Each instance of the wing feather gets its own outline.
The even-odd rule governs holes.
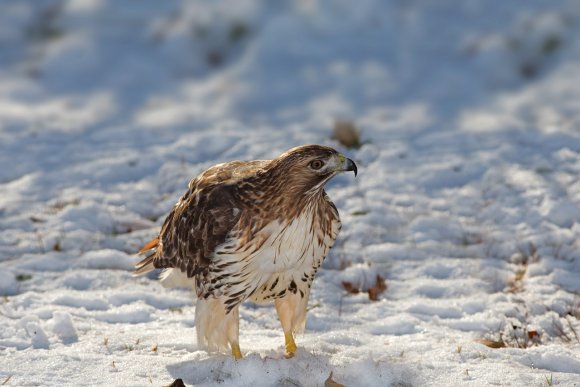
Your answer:
[[[146,244],[140,251],[141,253],[154,248],[154,254],[147,257],[136,265],[135,275],[142,274],[157,268],[178,268],[190,278],[200,273],[207,273],[216,247],[225,242],[229,234],[236,226],[243,213],[243,204],[239,199],[237,184],[240,180],[254,175],[270,161],[259,160],[248,162],[235,161],[210,168],[189,183],[189,189],[175,205],[162,226],[159,237]]]

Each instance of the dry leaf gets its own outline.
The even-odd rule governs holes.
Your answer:
[[[335,382],[332,378],[332,371],[331,371],[329,376],[325,381],[325,387],[345,387],[343,384]]]
[[[377,274],[376,278],[376,282],[374,286],[368,289],[369,299],[373,301],[378,301],[379,299],[380,294],[386,290],[387,286],[386,286],[384,278]]]
[[[343,281],[342,284],[345,290],[350,293],[353,294],[357,294],[361,291],[359,289],[355,287],[352,283],[347,281]]]
[[[380,294],[384,292],[388,288],[383,277],[379,275],[376,276],[375,284],[366,291],[369,295],[369,299],[373,301],[378,301],[380,297]],[[352,282],[347,281],[343,281],[342,284],[343,288],[349,293],[353,294],[357,294],[364,291],[364,288],[360,288],[355,286]],[[364,286],[363,284],[359,286]]]
[[[186,387],[181,378],[175,380],[169,385],[163,387]]]
[[[485,339],[476,340],[476,342],[478,342],[488,347],[497,349],[498,348],[502,348],[506,347],[505,343],[502,341],[496,341]]]
[[[528,337],[531,339],[538,337],[539,337],[539,333],[537,331],[533,330],[526,332],[528,333]]]

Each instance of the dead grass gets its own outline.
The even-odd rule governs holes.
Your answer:
[[[577,293],[575,297],[574,304],[571,308],[568,314],[578,320],[580,320],[580,293]]]
[[[32,275],[28,274],[17,274],[15,278],[18,282],[22,282],[27,281],[32,279]]]
[[[530,242],[526,248],[519,248],[517,253],[513,255],[510,259],[511,262],[517,265],[512,279],[508,283],[506,291],[509,293],[521,293],[524,289],[524,279],[528,269],[529,264],[537,262],[541,259],[540,255],[538,254],[538,250],[534,243]]]
[[[566,316],[566,320],[568,324],[569,328],[574,336],[577,342],[580,343],[580,337],[578,333],[574,327],[568,316]]]
[[[2,385],[6,385],[11,379],[13,376],[14,375],[10,375],[3,381]]]
[[[57,200],[48,205],[45,209],[45,212],[50,215],[53,215],[58,213],[67,207],[72,206],[76,206],[80,204],[80,199],[76,198],[68,200]]]
[[[517,348],[524,349],[543,344],[542,343],[542,333],[534,329],[528,328],[528,321],[529,315],[526,307],[525,313],[523,313],[525,321],[521,322],[513,318],[508,318],[502,323],[498,327],[497,331],[493,334],[491,338],[486,338],[475,341],[490,348],[498,349],[501,348]]]
[[[566,325],[562,323],[561,319],[552,319],[552,325],[557,336],[563,341],[568,343],[576,341],[574,342],[580,343],[580,337],[574,326],[567,315],[564,319]],[[566,326],[570,332],[568,334],[566,331]]]

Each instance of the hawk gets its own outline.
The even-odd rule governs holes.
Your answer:
[[[237,360],[242,357],[239,344],[239,306],[246,299],[259,303],[273,301],[284,332],[286,355],[291,358],[296,350],[294,333],[304,330],[310,288],[315,275],[333,244],[341,227],[338,211],[325,192],[324,185],[339,172],[352,171],[357,175],[357,168],[354,162],[332,148],[319,145],[305,145],[291,149],[272,160],[234,161],[213,166],[189,182],[187,191],[177,202],[166,219],[157,238],[146,244],[139,253],[150,252],[145,258],[135,265],[135,275],[145,274],[157,268],[165,269],[159,278],[166,285],[191,285],[197,294],[195,317],[198,344],[210,350],[229,350]]]

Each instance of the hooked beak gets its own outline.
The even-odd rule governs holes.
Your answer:
[[[340,154],[339,157],[341,161],[341,163],[339,171],[353,171],[356,178],[357,174],[357,167],[353,160],[350,159],[345,157],[344,155]]]

